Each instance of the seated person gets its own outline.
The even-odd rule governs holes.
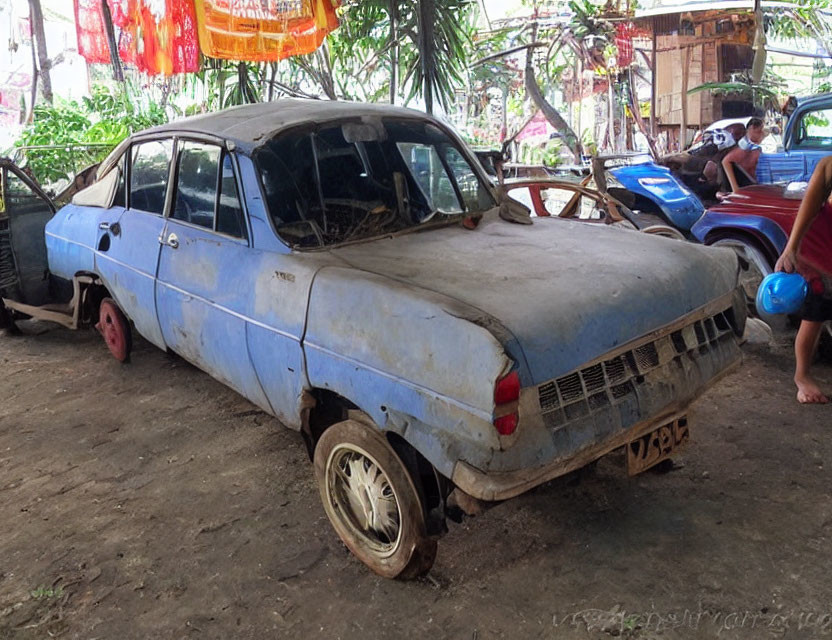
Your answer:
[[[695,193],[705,202],[712,202],[716,200],[716,193],[719,188],[719,173],[718,168],[723,158],[735,148],[738,142],[747,133],[744,125],[736,123],[721,129],[716,129],[705,132],[702,143],[685,153],[663,158],[661,164],[668,167]]]
[[[755,117],[749,121],[746,135],[738,141],[737,146],[724,156],[720,164],[721,174],[719,179],[721,192],[737,191],[740,187],[740,180],[747,184],[755,182],[757,164],[762,151],[761,143],[765,135],[763,120]]]

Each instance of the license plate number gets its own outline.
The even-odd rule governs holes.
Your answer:
[[[689,441],[689,431],[686,417],[680,417],[632,441],[626,445],[627,457],[627,470],[629,475],[636,475],[671,457],[683,446]]]

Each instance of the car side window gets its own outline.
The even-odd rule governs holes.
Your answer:
[[[178,157],[177,186],[172,218],[205,227],[214,230],[214,217],[217,194],[219,162],[221,150],[217,145],[194,142],[182,142]]]
[[[130,207],[136,209],[159,215],[163,215],[169,172],[169,167],[172,151],[172,140],[157,140],[133,145],[130,182]]]
[[[221,169],[219,198],[217,208],[216,230],[221,233],[240,238],[247,239],[247,235],[243,212],[235,179],[232,160],[228,153],[223,153]]]
[[[455,213],[463,210],[436,146],[410,142],[398,142],[397,146],[406,164],[412,173],[431,209],[437,210],[444,213]]]
[[[36,193],[12,170],[8,169],[6,172],[6,192],[3,201],[3,207],[0,211],[7,209],[11,212],[18,215],[25,213],[38,212],[49,209],[49,205]]]
[[[797,129],[795,143],[795,147],[823,149],[832,149],[832,108],[816,110],[807,112],[802,116]]]
[[[115,169],[119,171],[119,181],[116,190],[112,206],[117,207],[126,207],[126,175],[125,171],[126,155],[125,153],[118,162]]]

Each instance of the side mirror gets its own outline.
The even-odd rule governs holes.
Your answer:
[[[800,182],[791,182],[784,188],[783,197],[789,199],[802,200],[804,197],[808,186],[808,182],[802,181]]]

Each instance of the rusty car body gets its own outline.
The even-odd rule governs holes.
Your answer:
[[[416,575],[432,565],[450,491],[481,500],[501,500],[585,465],[615,449],[627,447],[631,473],[670,457],[688,437],[687,408],[704,390],[739,361],[745,311],[735,253],[557,217],[533,218],[500,196],[464,142],[443,122],[410,110],[385,106],[283,99],[189,118],[133,135],[102,164],[96,181],[46,224],[49,275],[56,289],[68,292],[75,320],[98,316],[106,336],[122,337],[122,313],[145,339],[188,360],[303,435],[313,458],[325,511],[343,542],[373,570],[388,577]]]

